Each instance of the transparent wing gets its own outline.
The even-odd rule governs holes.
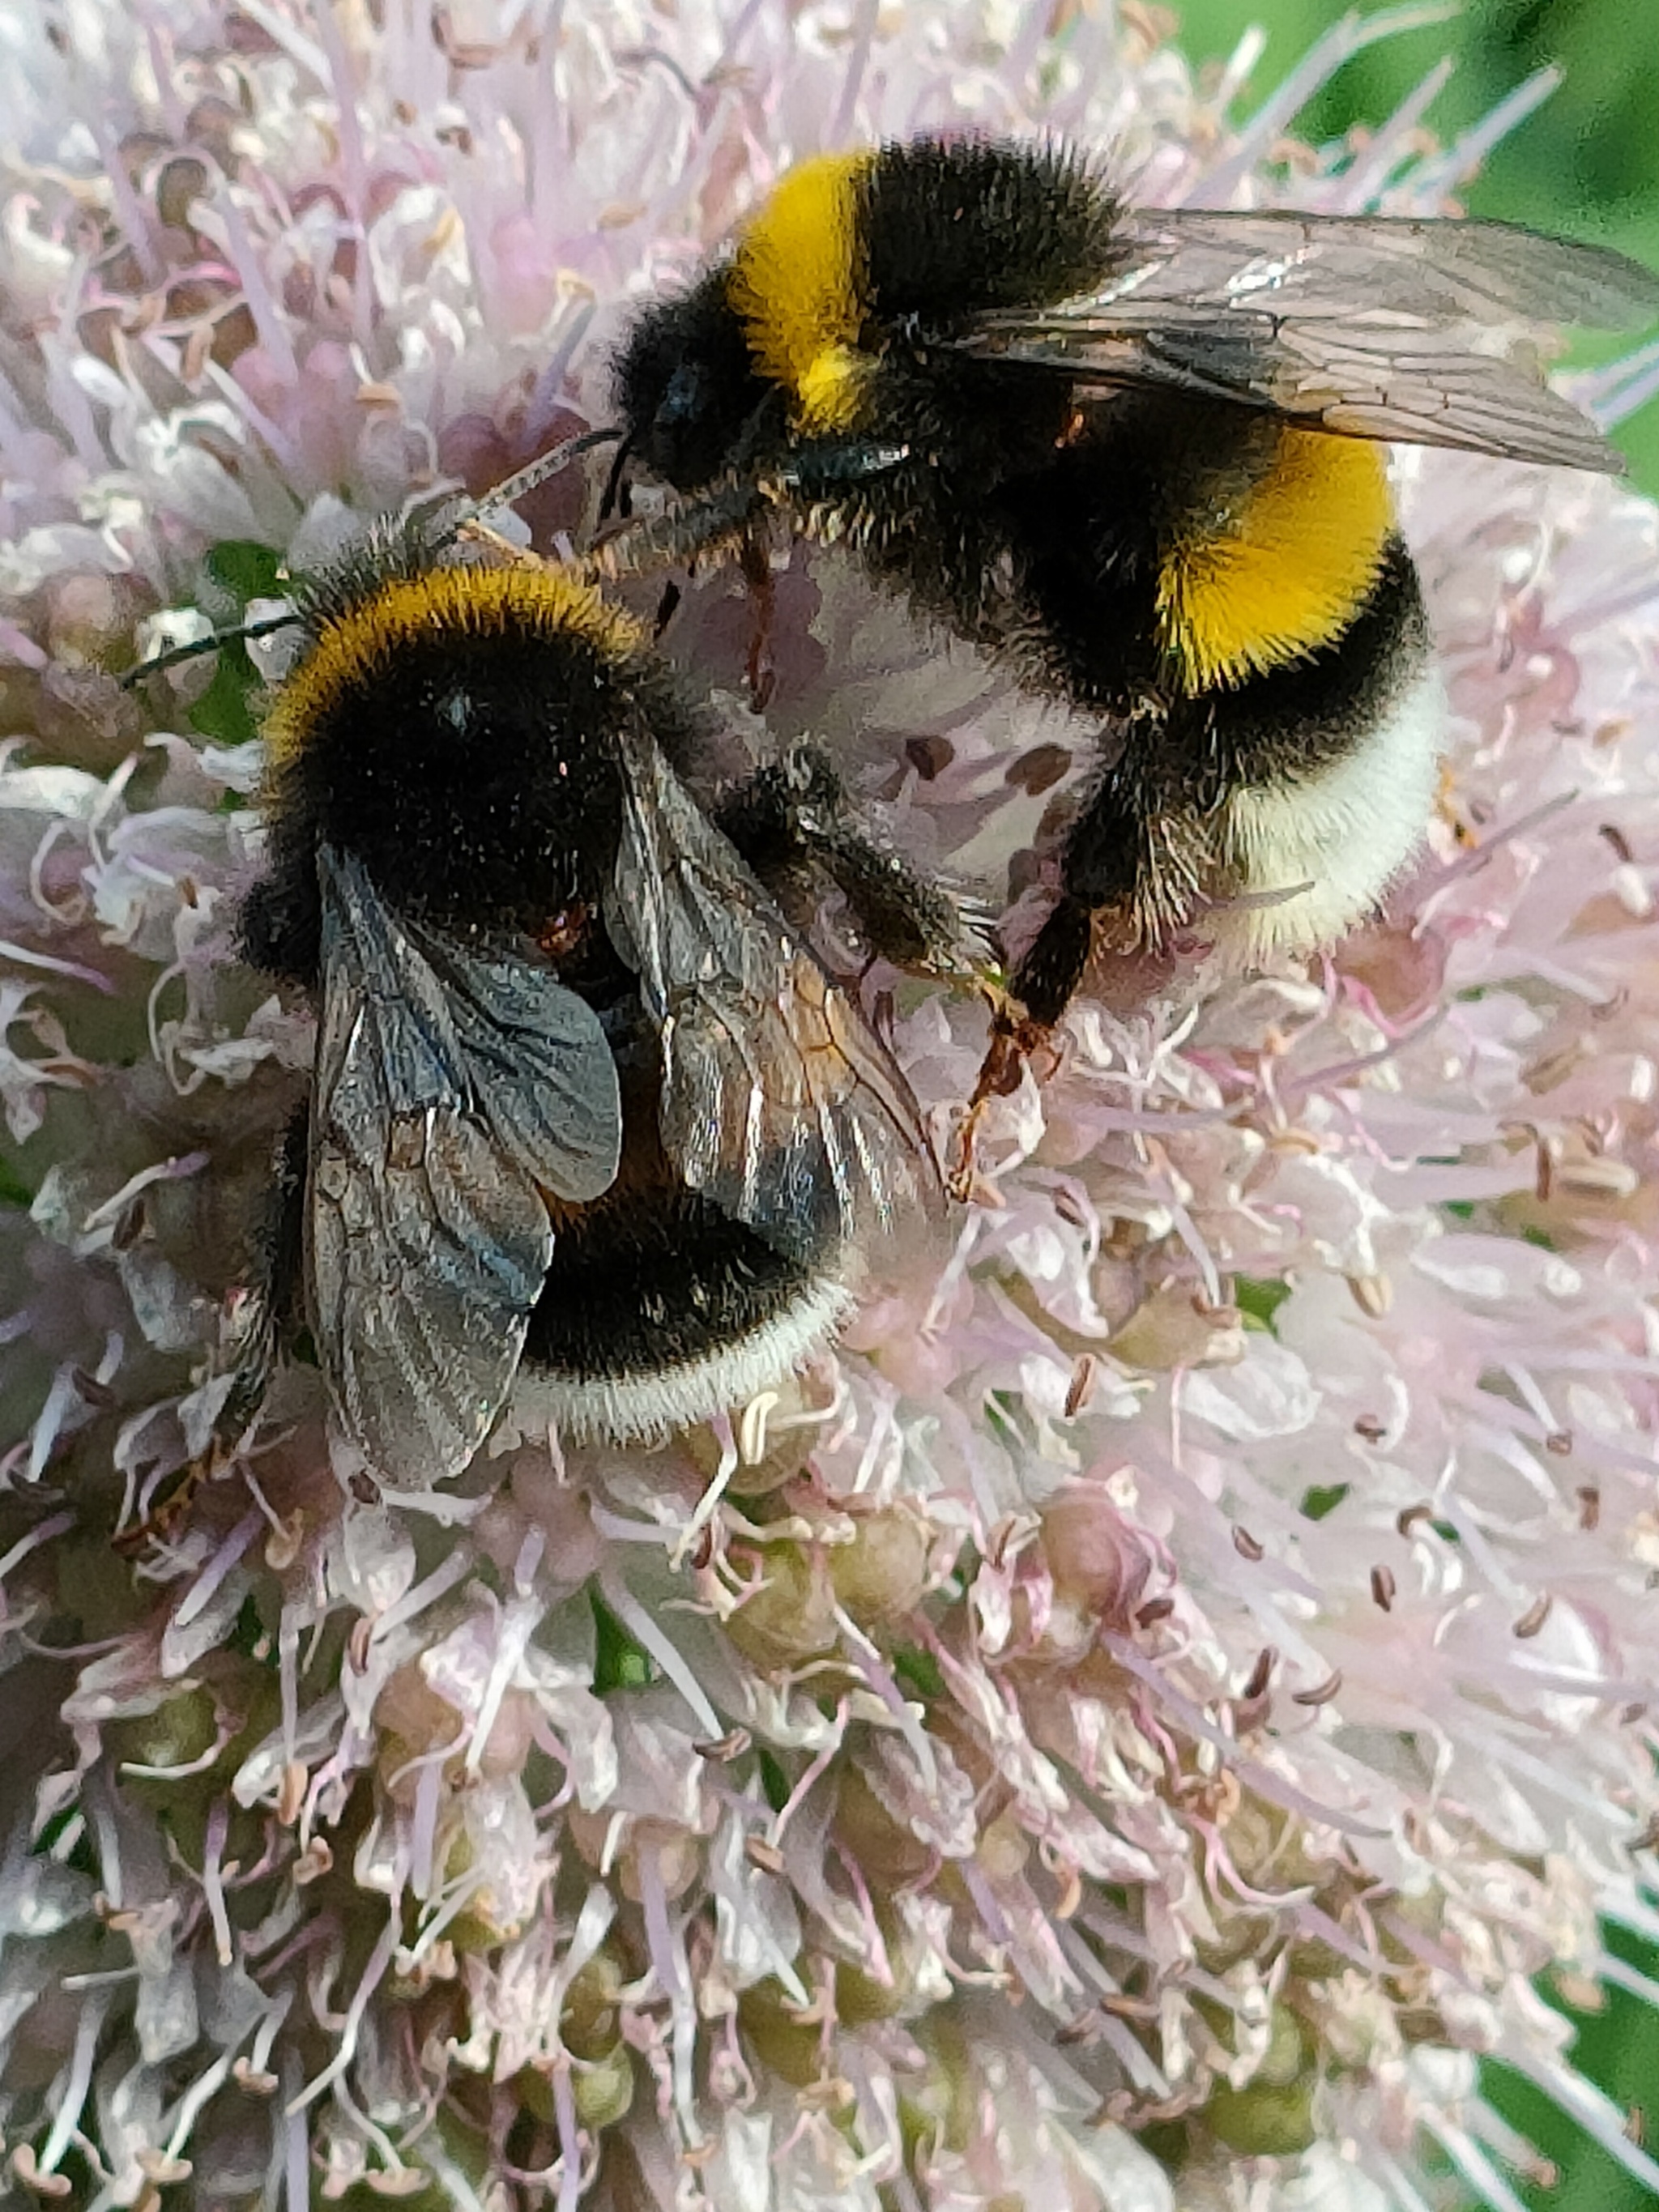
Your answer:
[[[908,1083],[857,1007],[800,939],[648,740],[631,736],[623,747],[623,829],[606,922],[614,945],[637,974],[642,1004],[661,1041],[663,1145],[690,1186],[780,1249],[803,1259],[822,1250],[825,1235],[852,1242],[889,1231],[907,1215],[915,1227],[943,1210],[939,1170]]]
[[[614,1180],[621,1144],[621,1114],[614,1060],[593,1010],[531,960],[480,954],[388,908],[356,858],[323,848],[318,857],[322,910],[322,1005],[313,1091],[307,1200],[308,1307],[318,1352],[343,1428],[374,1468],[395,1481],[422,1486],[459,1472],[483,1442],[511,1384],[554,1240],[544,1190],[576,1203],[595,1197]]]
[[[1277,411],[1335,433],[1434,445],[1602,471],[1622,465],[1597,428],[1542,380],[1536,342],[1553,325],[1571,322],[1617,330],[1659,317],[1659,278],[1613,252],[1496,223],[1176,210],[1134,212],[1125,218],[1125,266],[1107,289],[1048,310],[987,315],[960,342],[971,352],[1062,370],[1080,385],[1151,384]]]

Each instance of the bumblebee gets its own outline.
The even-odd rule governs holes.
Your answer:
[[[539,564],[440,560],[418,531],[380,526],[362,550],[296,589],[299,650],[265,720],[267,867],[244,898],[240,926],[246,958],[313,1002],[319,1028],[309,1093],[283,1139],[223,1437],[246,1427],[283,1348],[308,1332],[340,1431],[378,1476],[424,1486],[464,1468],[523,1378],[533,1410],[575,1437],[647,1438],[746,1400],[787,1374],[843,1321],[871,1241],[939,1211],[939,1177],[915,1099],[850,988],[823,963],[761,880],[774,879],[788,903],[816,873],[842,882],[874,938],[915,956],[904,923],[945,927],[926,885],[907,903],[903,864],[864,842],[819,763],[771,762],[708,810],[690,787],[715,736],[709,710],[686,693],[632,622],[569,574]]]
[[[927,138],[810,161],[787,175],[687,295],[646,308],[616,363],[625,447],[685,501],[615,538],[606,558],[616,574],[752,538],[781,508],[798,528],[844,543],[921,611],[1004,659],[1026,684],[1098,720],[1098,757],[1059,854],[1059,898],[1012,978],[1028,1039],[1059,1018],[1095,950],[1158,949],[1194,927],[1247,961],[1326,943],[1371,908],[1419,842],[1435,794],[1443,714],[1417,576],[1397,530],[1380,441],[1407,441],[1599,471],[1620,465],[1595,426],[1544,384],[1527,349],[1535,325],[1571,320],[1616,328],[1659,312],[1659,283],[1621,256],[1493,223],[1132,209],[1080,155],[1053,145]]]

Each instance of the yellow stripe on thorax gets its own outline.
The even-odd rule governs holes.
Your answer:
[[[264,726],[270,771],[278,773],[296,757],[323,717],[352,691],[372,690],[376,677],[400,652],[447,634],[465,639],[530,635],[580,638],[605,657],[621,660],[641,647],[644,635],[632,621],[606,603],[595,590],[555,567],[535,571],[516,567],[436,567],[416,576],[394,578],[322,623],[312,647],[278,690]]]
[[[1158,639],[1188,693],[1240,684],[1251,677],[1316,651],[1340,636],[1360,610],[1378,577],[1393,518],[1383,454],[1369,443],[1318,432],[1282,429],[1270,467],[1215,527],[1180,541],[1164,555],[1158,586]]]
[[[745,229],[739,241],[728,282],[728,300],[742,322],[756,368],[793,394],[797,423],[811,432],[846,430],[856,423],[867,358],[858,349],[866,282],[857,204],[859,182],[874,156],[867,153],[823,156],[806,161],[787,175]]]

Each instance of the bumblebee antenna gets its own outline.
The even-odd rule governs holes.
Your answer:
[[[279,616],[212,633],[151,656],[123,673],[118,680],[122,690],[133,690],[143,679],[230,643],[258,639],[294,625],[303,618],[296,610]]]
[[[623,435],[620,428],[605,428],[580,434],[547,452],[452,515],[427,543],[431,552],[452,543],[460,532],[488,513],[516,502],[584,452],[618,441]],[[259,639],[306,619],[297,609],[276,617],[208,635],[154,655],[120,676],[121,689],[132,690],[145,678],[232,642]]]
[[[512,506],[583,453],[620,440],[623,434],[619,427],[609,427],[583,433],[554,447],[500,483],[469,507],[451,526],[447,536],[464,525],[498,508]]]

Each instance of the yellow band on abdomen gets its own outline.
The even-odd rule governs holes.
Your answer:
[[[1165,554],[1159,574],[1157,617],[1160,642],[1188,694],[1237,684],[1334,641],[1355,617],[1377,580],[1393,519],[1384,455],[1368,442],[1287,428],[1279,432],[1272,465],[1211,532],[1182,538]]]
[[[874,157],[869,153],[825,156],[806,161],[787,174],[746,228],[738,245],[728,282],[728,301],[743,323],[751,357],[760,373],[791,392],[797,422],[811,432],[845,430],[856,422],[865,358],[858,350],[864,283],[857,202],[858,181]]]

